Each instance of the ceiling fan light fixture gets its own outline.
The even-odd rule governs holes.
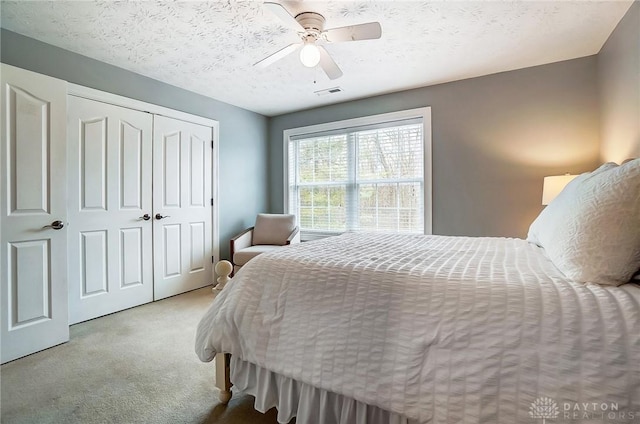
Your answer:
[[[303,65],[310,68],[315,67],[320,61],[320,52],[318,48],[315,44],[311,43],[305,43],[300,52],[300,59]]]
[[[300,49],[300,60],[305,67],[313,68],[319,65],[330,80],[335,80],[344,74],[324,46],[324,43],[345,42],[380,39],[383,31],[379,22],[370,22],[361,24],[324,29],[325,19],[320,13],[306,11],[293,15],[281,4],[272,0],[266,0],[263,6],[280,19],[282,23],[295,30],[302,41],[295,43],[279,50],[254,64],[257,67],[264,68]],[[320,45],[315,43],[319,41]]]

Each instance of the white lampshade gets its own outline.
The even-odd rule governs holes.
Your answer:
[[[305,43],[300,52],[300,59],[303,65],[307,67],[315,67],[319,63],[320,59],[320,52],[318,48],[315,44]]]
[[[570,181],[574,179],[577,175],[564,174],[566,175],[554,176],[550,176],[544,177],[543,189],[542,204],[547,205],[559,194]]]

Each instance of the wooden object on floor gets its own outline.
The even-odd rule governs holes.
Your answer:
[[[215,385],[220,389],[219,398],[220,402],[225,405],[229,402],[232,396],[231,388],[232,384],[230,378],[230,366],[231,354],[226,353],[224,354],[221,353],[216,355],[215,359],[216,373],[216,380]]]
[[[230,280],[229,276],[233,270],[233,266],[231,262],[224,260],[218,262],[215,266],[215,273],[220,276],[217,279],[217,285],[212,289],[215,291],[221,291],[225,287],[226,283]]]

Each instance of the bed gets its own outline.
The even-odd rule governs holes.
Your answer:
[[[574,225],[556,222],[564,200],[534,221],[528,240],[509,238],[480,238],[385,234],[349,234],[301,244],[256,257],[241,269],[214,301],[197,328],[196,352],[202,361],[211,361],[218,354],[218,377],[227,391],[231,380],[237,389],[255,396],[256,410],[278,409],[278,422],[285,423],[296,417],[298,423],[512,423],[551,419],[568,422],[632,422],[640,417],[640,284],[626,283],[640,266],[640,237],[630,223],[640,227],[640,161],[617,167],[612,165],[579,177],[564,190],[578,197],[594,181],[602,186],[602,175],[625,174],[613,184],[636,209],[629,212],[617,194],[610,202],[615,222],[625,230],[620,234],[582,234],[595,223],[583,217],[575,225],[576,199],[564,199]],[[570,232],[571,249],[559,249],[566,255],[582,256],[597,239],[600,252],[616,249],[611,257],[586,255],[586,263],[576,269],[575,259],[568,268],[547,239],[557,240]],[[609,209],[598,197],[596,216]],[[595,277],[597,262],[602,260],[606,273]]]

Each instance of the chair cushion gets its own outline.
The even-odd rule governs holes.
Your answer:
[[[283,246],[275,245],[256,245],[234,252],[233,259],[234,265],[241,266],[247,263],[251,259],[260,254],[279,249],[283,248]]]
[[[285,245],[287,239],[291,234],[295,228],[296,222],[295,215],[287,214],[258,214],[253,233],[252,245]]]

